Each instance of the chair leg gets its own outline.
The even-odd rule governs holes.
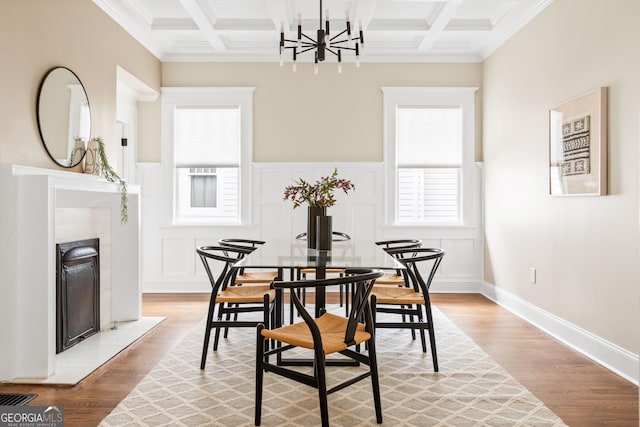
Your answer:
[[[436,346],[435,329],[433,323],[432,311],[431,310],[430,301],[428,300],[425,306],[426,314],[428,325],[428,330],[432,357],[434,370],[436,372],[440,371],[439,370],[437,355]]]
[[[226,339],[228,338],[228,334],[229,328],[227,327],[224,328],[224,333],[223,337]],[[231,312],[227,312],[226,319],[226,320],[228,323],[231,319]],[[237,307],[240,305],[236,304],[228,304],[228,309],[230,309],[234,307],[234,306]],[[236,312],[233,319],[237,321],[238,315]]]
[[[417,322],[420,327],[419,330],[421,340],[421,344],[423,353],[427,353],[425,334],[425,325],[422,313],[422,305],[416,305],[417,315],[416,314],[417,320]],[[412,323],[413,321],[413,314],[411,317]]]
[[[327,390],[326,385],[325,358],[323,353],[316,348],[315,351],[315,369],[317,381],[322,427],[328,427],[329,425]]]
[[[377,364],[377,360],[375,344],[375,337],[367,341],[368,350],[372,385],[372,389],[374,401],[374,405],[376,414],[376,420],[378,424],[382,424],[382,413],[380,392],[378,371]]]
[[[219,340],[221,327],[220,326],[216,326],[216,330],[215,332],[213,350],[217,352]],[[224,303],[220,303],[218,306],[218,318],[217,318],[219,322],[223,320],[222,319]]]
[[[265,326],[260,323],[257,327],[256,364],[255,395],[255,425],[258,426],[261,424],[261,410],[262,402],[263,380],[263,367],[262,367],[264,355],[264,347],[265,343],[261,333]]]
[[[416,335],[415,330],[413,327],[411,330],[412,341],[416,339]],[[413,315],[409,315],[409,322],[412,323],[414,322]],[[408,305],[407,307],[410,311],[413,307],[412,305]],[[404,316],[403,314],[403,322],[405,321]],[[402,306],[403,308],[405,307],[403,306]]]
[[[208,312],[207,321],[205,327],[205,334],[202,353],[200,370],[202,370],[205,368],[206,360],[210,338],[211,332],[211,324],[213,319],[215,307],[215,296],[212,292],[210,299],[209,309]]]

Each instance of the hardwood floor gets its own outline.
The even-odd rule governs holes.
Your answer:
[[[638,426],[638,388],[630,383],[570,349],[484,297],[476,294],[433,294],[432,302],[490,355],[570,426]],[[65,426],[95,426],[110,412],[171,348],[180,342],[183,336],[207,314],[208,294],[145,294],[143,298],[143,314],[149,316],[167,316],[166,320],[144,337],[75,386],[36,386],[0,384],[0,393],[38,393],[37,398],[29,405],[62,405],[65,412]]]

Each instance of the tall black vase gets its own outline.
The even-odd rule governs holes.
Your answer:
[[[308,209],[307,232],[307,247],[311,249],[315,249],[317,241],[317,223],[316,218],[319,216],[326,216],[326,207],[315,207],[309,206]]]
[[[330,251],[332,247],[332,217],[327,215],[323,216],[318,216],[316,219],[317,224],[316,237],[316,250]]]

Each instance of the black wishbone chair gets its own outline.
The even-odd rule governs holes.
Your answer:
[[[322,426],[329,426],[327,395],[367,378],[371,378],[376,418],[377,423],[382,423],[382,414],[377,365],[374,325],[369,303],[369,297],[376,278],[382,277],[382,271],[373,269],[346,269],[343,277],[327,279],[285,282],[274,282],[274,289],[289,289],[290,296],[303,321],[273,329],[261,324],[257,327],[256,386],[255,403],[255,424],[260,426],[261,420],[263,381],[264,371],[268,371],[318,389]],[[307,288],[347,285],[354,285],[351,308],[348,318],[323,311],[320,317],[314,319],[305,309],[299,298],[297,290]],[[325,371],[325,357],[334,353],[339,353],[365,365],[370,366],[368,372],[351,378],[327,390]],[[313,351],[315,372],[311,375],[275,364],[269,362],[269,356],[278,356],[282,353],[295,348],[305,348]],[[367,352],[354,351],[351,347],[359,348],[361,343],[367,343]],[[272,350],[268,350],[267,345],[268,340],[276,340],[277,346]]]
[[[444,255],[444,251],[439,248],[399,248],[387,250],[389,254],[396,257],[407,268],[403,272],[407,278],[409,286],[388,286],[376,284],[371,294],[371,304],[376,328],[400,328],[412,330],[413,339],[415,339],[415,331],[418,330],[420,334],[423,353],[427,352],[425,336],[425,330],[428,330],[434,370],[438,372],[438,366],[435,335],[432,314],[429,292],[429,288]],[[401,319],[397,321],[391,321],[387,319],[379,319],[378,313],[388,313],[402,315]],[[425,281],[420,270],[420,266],[429,273]]]
[[[217,351],[220,332],[220,328],[225,328],[225,337],[226,339],[229,327],[255,327],[259,323],[269,325],[273,321],[275,314],[274,306],[275,292],[270,285],[254,286],[235,285],[234,280],[238,271],[233,266],[237,261],[254,250],[249,248],[214,246],[199,246],[197,250],[211,284],[212,288],[206,325],[200,369],[205,369],[206,358],[211,334],[211,329],[215,328],[213,351]],[[238,314],[248,312],[263,312],[262,319],[250,321],[238,321]],[[216,305],[218,309],[217,316],[214,321]]]
[[[422,241],[418,239],[393,239],[391,240],[376,241],[375,243],[388,253],[390,251],[395,252],[390,255],[399,258],[411,255],[411,252],[404,251],[403,249],[410,249],[422,247]],[[384,275],[376,281],[376,285],[384,286],[382,285],[405,287],[409,287],[410,283],[407,272],[400,269],[394,270],[385,270]],[[416,338],[415,329],[411,329],[411,336],[414,341]],[[406,321],[406,315],[402,313],[402,321]],[[409,314],[409,319],[413,322],[413,317]]]

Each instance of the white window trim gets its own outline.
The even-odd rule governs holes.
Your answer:
[[[254,87],[162,87],[162,131],[165,188],[172,189],[164,194],[165,222],[176,225],[190,224],[239,225],[251,225],[252,221],[251,206],[251,168],[253,140],[253,97]],[[176,221],[176,206],[175,201],[176,193],[174,147],[173,137],[174,133],[173,112],[177,106],[227,106],[239,105],[241,112],[241,148],[239,186],[239,222],[231,222],[217,218],[207,219],[199,218],[191,220]]]
[[[475,139],[475,93],[478,87],[381,87],[383,94],[384,157],[385,171],[385,226],[465,226],[475,222],[473,217],[474,181]],[[463,116],[463,153],[461,179],[462,198],[460,202],[461,222],[451,223],[435,222],[426,222],[418,224],[398,224],[396,214],[397,184],[395,142],[396,129],[395,124],[395,110],[397,105],[404,106],[461,106]]]

